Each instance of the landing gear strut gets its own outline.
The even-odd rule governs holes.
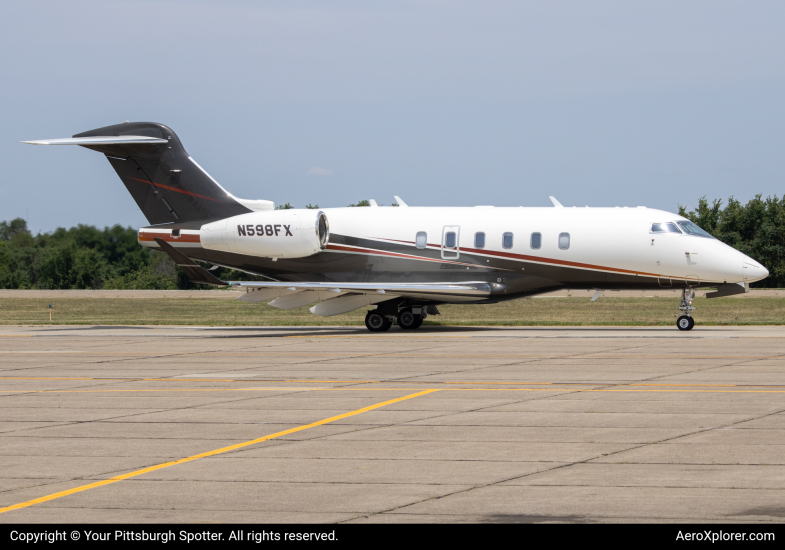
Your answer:
[[[687,288],[683,289],[680,300],[679,309],[682,314],[678,316],[676,324],[679,330],[688,331],[694,327],[695,322],[692,316],[692,311],[697,309],[691,305],[695,295],[695,290],[690,287]]]

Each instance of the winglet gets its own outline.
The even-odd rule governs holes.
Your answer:
[[[371,207],[378,207],[378,203],[373,199],[369,199],[369,203]]]
[[[166,252],[174,261],[176,265],[182,269],[192,282],[202,284],[206,284],[216,286],[231,286],[231,284],[219,279],[209,272],[191,260],[186,256],[164,240],[159,238],[154,238],[155,242],[161,247],[162,251]]]
[[[400,207],[408,207],[408,205],[398,196],[394,196],[394,198]]]
[[[563,208],[563,206],[555,197],[551,196],[549,196],[549,198],[553,204],[553,206],[559,208]]]

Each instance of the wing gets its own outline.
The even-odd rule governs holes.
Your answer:
[[[270,300],[269,305],[283,309],[291,309],[316,302],[321,302],[309,310],[313,313],[322,316],[330,316],[348,312],[369,305],[401,297],[412,298],[430,301],[464,302],[476,301],[488,298],[492,288],[486,282],[472,281],[457,283],[367,283],[283,282],[242,282],[227,282],[228,287],[245,289],[246,293],[241,296],[240,300],[253,303]]]
[[[292,309],[316,302],[321,302],[311,309],[312,313],[322,316],[331,316],[399,297],[405,297],[433,301],[466,302],[482,300],[490,296],[491,288],[488,283],[480,281],[471,281],[456,283],[346,283],[324,282],[274,282],[224,281],[219,279],[166,242],[161,239],[155,239],[163,251],[167,253],[186,274],[192,282],[247,290],[239,299],[246,302],[255,303],[270,300],[269,305],[283,309]]]

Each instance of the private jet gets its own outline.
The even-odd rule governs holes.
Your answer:
[[[564,207],[552,196],[553,207],[410,207],[396,195],[397,207],[378,206],[372,199],[367,208],[276,209],[273,201],[239,199],[219,184],[186,151],[176,133],[159,123],[128,122],[79,133],[70,138],[22,142],[37,145],[77,145],[104,154],[151,225],[138,229],[139,244],[167,253],[194,283],[241,290],[240,300],[249,303],[267,302],[275,308],[291,309],[313,304],[312,314],[330,317],[370,306],[364,322],[371,332],[387,331],[394,324],[405,330],[418,329],[428,315],[437,315],[440,304],[491,304],[566,289],[595,291],[594,301],[605,291],[681,289],[676,325],[681,330],[692,330],[695,292],[698,288],[714,287],[708,299],[749,292],[749,284],[769,276],[765,266],[716,239],[688,219],[673,213],[644,207],[622,208]],[[259,276],[263,281],[223,281],[210,272],[220,266]]]

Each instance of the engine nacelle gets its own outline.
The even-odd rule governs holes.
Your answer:
[[[279,258],[302,258],[316,254],[325,248],[329,239],[329,226],[325,212],[306,209],[281,210],[254,212],[225,219],[203,225],[200,230],[200,239],[202,248],[262,257]]]

